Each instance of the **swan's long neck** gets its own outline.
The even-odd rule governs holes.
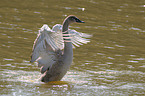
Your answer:
[[[68,32],[69,22],[69,20],[67,19],[63,22],[62,35],[63,33],[64,47],[64,63],[66,67],[68,64],[68,67],[71,65],[73,57],[73,50],[72,45],[71,38]]]

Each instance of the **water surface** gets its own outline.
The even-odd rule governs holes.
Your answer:
[[[72,1],[65,0],[61,1],[55,0],[22,0],[24,1],[16,0],[7,1],[5,0],[0,0],[0,48],[1,52],[0,57],[0,95],[15,96],[49,95],[61,95],[65,96],[67,95],[76,96],[80,95],[87,96],[92,96],[96,95],[101,96],[107,96],[112,95],[119,96],[138,95],[140,96],[145,94],[145,37],[145,30],[144,26],[145,14],[145,4],[144,0],[134,1],[136,0],[108,0],[70,0]],[[30,64],[30,59],[31,51],[33,43],[37,35],[39,29],[43,24],[47,24],[51,27],[56,24],[62,24],[64,18],[70,14],[75,15],[87,23],[83,24],[72,24],[69,29],[74,29],[80,32],[88,33],[93,35],[91,42],[78,48],[74,49],[74,58],[73,63],[70,69],[61,82],[55,82],[47,84],[40,82],[39,78],[41,77],[40,71],[36,63]]]

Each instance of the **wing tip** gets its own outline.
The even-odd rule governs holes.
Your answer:
[[[44,31],[44,30],[48,31],[52,31],[51,30],[47,24],[43,24],[43,25],[40,29],[40,31]]]

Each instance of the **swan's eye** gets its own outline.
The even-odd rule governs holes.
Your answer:
[[[80,20],[80,19],[76,18],[75,21],[78,23],[85,23],[85,22]]]
[[[75,18],[72,17],[71,19],[72,21],[76,21]]]
[[[72,21],[77,22],[80,20],[77,18],[72,17]]]
[[[86,22],[82,21],[75,17],[71,17],[71,21],[79,23],[84,23]]]

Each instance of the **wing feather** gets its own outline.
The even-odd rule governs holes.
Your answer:
[[[31,62],[37,61],[38,62],[38,66],[41,67],[41,73],[43,73],[55,63],[57,62],[59,55],[58,57],[58,53],[61,53],[60,56],[62,53],[62,51],[60,50],[64,49],[64,44],[62,32],[62,25],[58,24],[54,25],[52,29],[52,30],[47,26],[49,25],[44,24],[40,29],[36,39],[35,39],[32,51]],[[71,40],[73,44],[73,45],[77,46],[78,48],[79,46],[87,43],[91,41],[90,40],[86,38],[90,38],[92,36],[84,33],[81,33],[74,30],[69,29],[68,32],[70,34]],[[74,49],[75,47],[73,46],[73,47]]]
[[[79,45],[82,45],[87,43],[91,41],[90,40],[85,38],[90,38],[92,35],[87,34],[79,32],[78,32],[74,30],[69,29],[68,31],[70,35],[71,34],[70,36],[73,38],[71,40],[72,42],[75,46],[80,47]]]
[[[41,68],[41,73],[43,73],[50,67],[58,60],[57,55],[56,55],[59,50],[62,49],[62,46],[60,48],[60,44],[61,45],[63,45],[61,40],[58,40],[62,38],[63,37],[58,37],[59,35],[56,34],[59,32],[53,31],[47,26],[49,25],[43,25],[40,29],[36,39],[34,42],[33,48],[32,51],[31,62],[34,63],[32,62],[36,61],[38,62],[38,66],[43,68]],[[59,45],[57,45],[58,43]],[[57,38],[57,41],[56,39]]]
[[[82,45],[87,43],[90,42],[90,39],[86,39],[86,38],[90,38],[92,35],[87,34],[79,32],[78,32],[75,30],[73,30],[69,29],[68,31],[71,37],[72,37],[71,40],[73,44],[74,45],[78,47],[81,47],[78,45]],[[57,42],[56,46],[57,44],[61,50],[62,49],[64,48],[64,44],[63,40],[62,36],[63,38],[61,31],[62,33],[62,25],[58,24],[54,25],[56,26],[53,26],[52,30],[56,32],[55,34],[60,35],[56,37],[55,36],[55,40],[57,40],[56,44]]]

